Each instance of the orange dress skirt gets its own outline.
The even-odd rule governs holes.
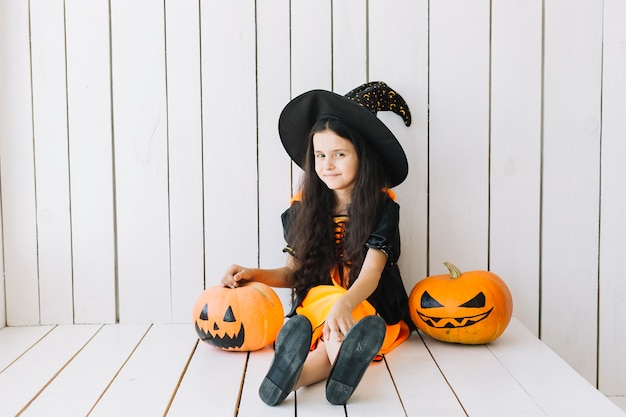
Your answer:
[[[302,302],[296,309],[296,313],[304,316],[308,318],[312,325],[313,333],[311,349],[314,349],[317,344],[322,338],[322,332],[327,315],[337,299],[347,292],[345,288],[338,284],[338,274],[333,272],[333,285],[321,285],[311,288]],[[380,355],[386,354],[408,339],[411,331],[407,324],[402,320],[395,324],[387,324],[385,338],[379,354]],[[376,309],[366,299],[356,307],[352,313],[355,322],[368,315],[377,315]]]

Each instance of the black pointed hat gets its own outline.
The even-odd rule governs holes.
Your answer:
[[[394,187],[404,181],[408,174],[408,164],[404,150],[392,132],[376,115],[378,111],[391,111],[402,117],[406,126],[411,125],[411,115],[407,104],[401,96],[384,82],[370,82],[357,87],[344,96],[325,90],[311,90],[291,100],[282,111],[279,120],[279,133],[283,146],[293,161],[302,168],[304,167],[307,140],[311,129],[322,117],[331,116],[341,120],[356,129],[367,142],[373,147],[380,157],[388,177],[390,187]]]

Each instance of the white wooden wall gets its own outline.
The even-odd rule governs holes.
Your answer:
[[[282,149],[277,134],[277,117],[289,98],[315,87],[344,93],[367,80],[385,80],[409,102],[415,123],[406,129],[396,115],[381,114],[401,140],[410,161],[410,178],[396,189],[402,209],[403,256],[400,263],[408,291],[421,277],[444,272],[443,260],[453,261],[462,269],[491,269],[508,282],[515,300],[515,315],[605,394],[626,395],[626,284],[621,263],[626,246],[626,29],[626,3],[621,0],[236,0],[0,0],[0,140],[3,284],[0,288],[0,327],[46,323],[143,322],[189,322],[192,302],[204,286],[215,284],[229,263],[268,267],[284,263],[279,215],[286,207],[299,175]]]

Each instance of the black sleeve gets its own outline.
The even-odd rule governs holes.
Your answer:
[[[365,246],[369,248],[378,249],[386,253],[388,258],[377,288],[368,299],[388,324],[394,324],[403,319],[413,328],[409,315],[408,306],[408,296],[397,264],[400,254],[399,206],[395,201],[388,199],[381,213],[379,223],[372,233]]]
[[[388,258],[387,264],[395,264],[400,256],[399,208],[399,205],[394,201],[389,198],[386,203],[381,212],[380,219],[375,229],[374,229],[365,245],[368,248],[377,249],[385,252]]]
[[[292,227],[295,207],[298,202],[294,202],[290,207],[281,214],[281,218],[283,229],[283,236],[286,243],[286,247],[282,251],[289,253],[295,257],[295,254],[292,248]]]

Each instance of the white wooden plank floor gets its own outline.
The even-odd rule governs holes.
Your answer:
[[[258,399],[257,388],[272,359],[272,351],[269,347],[255,353],[225,352],[198,342],[191,324],[161,325],[94,325],[11,327],[0,330],[0,416],[165,416],[299,416],[442,416],[446,417],[535,416],[625,416],[624,412],[596,390],[514,318],[507,330],[498,340],[487,346],[466,346],[442,343],[414,333],[410,340],[385,357],[383,362],[372,364],[359,387],[345,408],[326,403],[323,383],[292,393],[281,406],[268,407]]]

